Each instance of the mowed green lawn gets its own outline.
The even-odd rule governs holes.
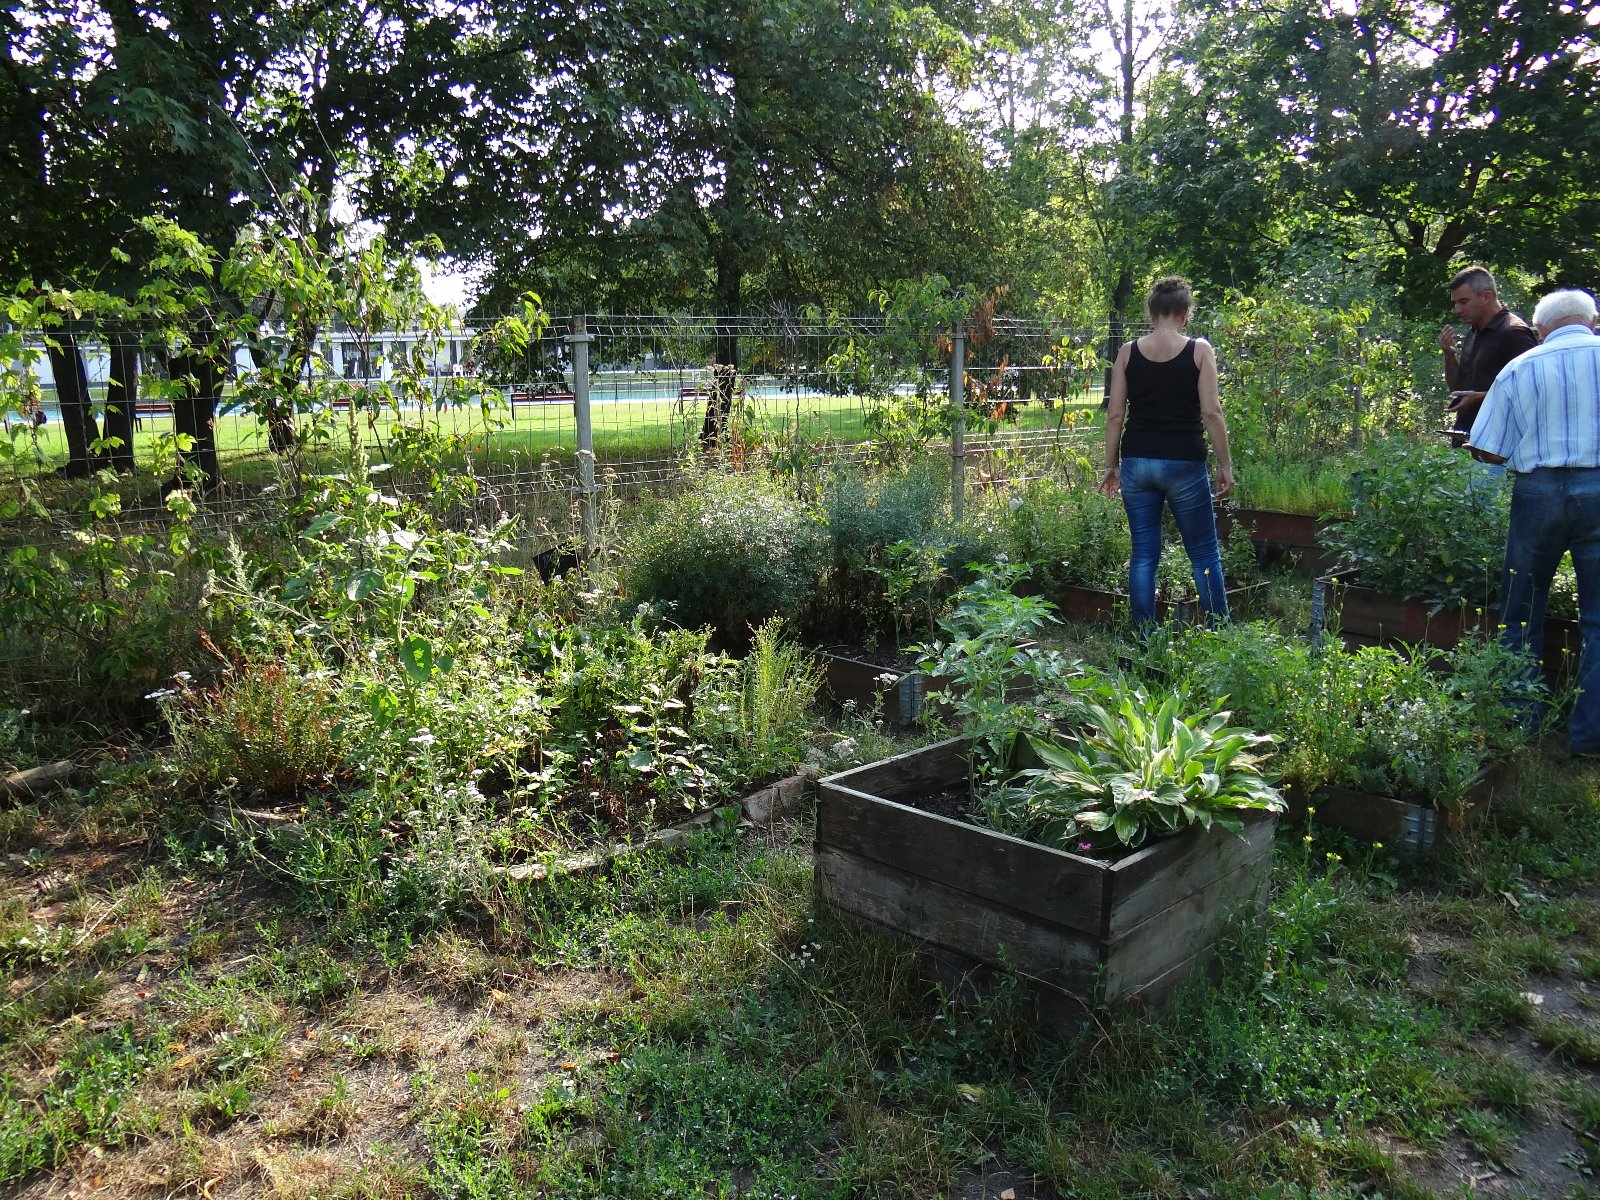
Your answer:
[[[578,446],[571,402],[541,402],[489,409],[466,406],[428,410],[340,411],[298,417],[302,430],[319,420],[337,430],[354,431],[379,454],[401,427],[424,421],[466,438],[475,469],[497,473],[525,464],[571,462]],[[609,401],[600,395],[591,406],[594,450],[601,466],[670,458],[697,443],[704,416],[704,401]],[[735,417],[753,439],[817,445],[858,443],[868,440],[867,408],[862,398],[815,393],[791,397],[754,399]],[[972,438],[994,433],[1048,433],[1088,423],[1098,412],[1098,393],[1090,392],[1072,403],[1047,410],[1037,402],[1016,406],[1006,420],[993,421],[969,412],[966,430]],[[216,419],[216,437],[226,476],[231,468],[269,457],[264,426],[254,414],[224,413]],[[66,461],[67,451],[61,423],[55,419],[36,431],[14,425],[10,435],[23,458],[47,469]],[[172,416],[144,416],[134,436],[135,460],[144,465],[158,456],[158,441],[174,434]]]

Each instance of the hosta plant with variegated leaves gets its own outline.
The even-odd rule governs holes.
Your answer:
[[[1075,732],[1060,739],[1031,735],[1025,739],[1040,763],[1022,770],[980,803],[986,820],[1000,831],[1068,851],[1102,853],[1119,847],[1132,848],[1190,827],[1218,825],[1242,834],[1244,811],[1281,812],[1285,803],[1261,767],[1261,754],[1270,749],[1274,738],[1229,725],[1230,713],[1217,707],[1186,714],[1177,695],[1157,701],[1139,687],[1117,679],[1099,682],[1074,713]]]

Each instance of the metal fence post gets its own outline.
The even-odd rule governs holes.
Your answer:
[[[565,340],[570,348],[573,376],[573,397],[581,529],[585,558],[592,556],[598,548],[598,525],[593,432],[589,387],[589,345],[592,339],[586,330],[585,318],[580,315],[571,318],[571,331]]]
[[[952,515],[956,522],[962,521],[964,514],[964,463],[965,459],[964,436],[964,423],[965,327],[963,322],[957,321],[952,330],[952,351],[949,381],[949,392],[951,409]]]

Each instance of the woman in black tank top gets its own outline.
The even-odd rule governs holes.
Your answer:
[[[1208,433],[1218,461],[1216,497],[1225,497],[1235,485],[1226,427],[1219,400],[1216,361],[1210,343],[1183,333],[1192,309],[1192,294],[1186,281],[1173,276],[1155,283],[1146,306],[1154,330],[1143,338],[1123,345],[1113,368],[1106,417],[1106,469],[1100,488],[1109,497],[1121,491],[1129,519],[1132,548],[1129,571],[1130,608],[1136,628],[1156,623],[1155,582],[1160,553],[1163,507],[1171,508],[1190,560],[1201,607],[1215,618],[1229,615],[1215,523],[1212,486],[1206,471]]]

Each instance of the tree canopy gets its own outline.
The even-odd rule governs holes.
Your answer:
[[[1209,0],[1162,96],[1154,152],[1156,205],[1199,269],[1245,283],[1294,241],[1319,239],[1352,255],[1374,252],[1381,272],[1413,307],[1436,306],[1440,286],[1463,260],[1478,260],[1546,281],[1593,285],[1600,262],[1600,189],[1589,166],[1600,146],[1600,67],[1593,7],[1564,0],[1289,0]]]

